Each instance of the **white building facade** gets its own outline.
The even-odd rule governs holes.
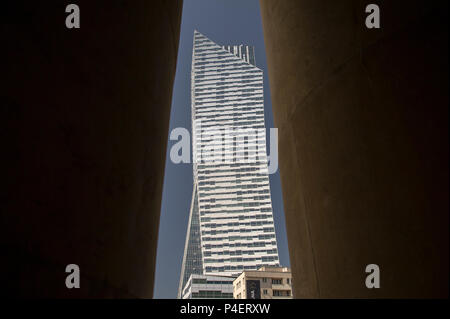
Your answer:
[[[253,47],[243,45],[237,46],[219,46],[195,30],[194,36],[191,79],[192,123],[194,186],[193,203],[191,211],[179,289],[179,296],[191,273],[196,273],[189,269],[190,264],[200,265],[203,274],[236,276],[246,270],[256,270],[262,266],[279,266],[279,261],[273,216],[267,163],[266,140],[264,120],[263,71],[256,67]],[[200,237],[193,246],[191,229],[198,230]]]
[[[212,276],[204,275],[192,274],[189,278],[182,292],[182,299],[233,299],[233,282],[236,278],[232,277],[218,276]]]

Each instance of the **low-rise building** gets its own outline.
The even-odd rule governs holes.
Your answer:
[[[192,274],[183,289],[182,294],[182,299],[233,299],[233,282],[236,277],[206,275]]]
[[[255,271],[244,271],[233,281],[233,299],[292,299],[292,277],[290,268],[286,267],[270,267],[264,266]]]

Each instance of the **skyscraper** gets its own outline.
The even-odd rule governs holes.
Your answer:
[[[180,279],[179,295],[191,274],[222,275],[237,275],[245,270],[255,270],[264,265],[271,266],[279,266],[279,261],[272,209],[267,163],[266,142],[264,120],[263,73],[256,65],[253,47],[244,45],[236,46],[219,46],[195,30],[194,35],[191,80],[192,125],[194,189]]]

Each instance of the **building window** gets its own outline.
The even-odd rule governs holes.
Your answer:
[[[287,284],[290,284],[290,280],[291,279],[287,278]]]
[[[274,279],[276,278],[272,279],[272,284],[282,284],[282,279]]]
[[[277,290],[273,290],[273,296],[282,296],[281,291]]]
[[[267,278],[263,278],[262,281],[266,283],[267,282]]]
[[[199,279],[193,279],[192,283],[193,282],[195,284],[205,284],[207,283],[207,279],[197,278]]]
[[[268,290],[266,289],[264,289],[263,292],[263,294],[267,295],[268,294]]]

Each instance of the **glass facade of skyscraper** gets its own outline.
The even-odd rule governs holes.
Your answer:
[[[180,282],[180,292],[191,273],[196,273],[190,265],[201,265],[203,275],[237,275],[246,270],[255,270],[264,265],[271,266],[279,266],[279,261],[273,216],[267,162],[266,143],[264,119],[263,73],[255,64],[255,56],[253,47],[244,45],[236,46],[219,46],[197,31],[194,35],[191,81],[192,124],[194,192]],[[199,236],[191,234],[197,231]],[[195,254],[191,253],[194,246]]]

